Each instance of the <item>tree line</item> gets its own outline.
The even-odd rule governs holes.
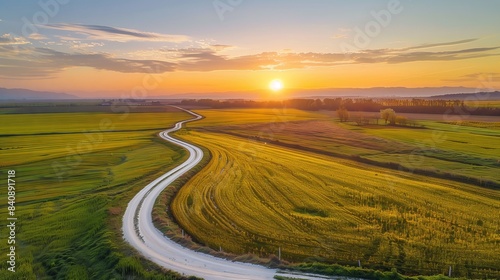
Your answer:
[[[342,108],[351,111],[378,112],[382,110],[390,108],[400,113],[417,113],[440,114],[475,115],[500,116],[500,108],[490,107],[473,107],[469,106],[460,100],[433,100],[413,98],[411,99],[397,99],[341,98],[307,99],[292,99],[280,101],[263,101],[241,100],[190,99],[180,101],[181,105],[197,106],[215,108],[282,108],[282,107],[313,111],[322,110],[328,110],[335,111]]]

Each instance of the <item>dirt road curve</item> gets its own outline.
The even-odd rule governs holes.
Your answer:
[[[161,132],[160,136],[165,140],[185,148],[189,153],[189,158],[184,162],[172,170],[153,181],[140,191],[129,203],[123,218],[123,236],[125,240],[146,258],[161,266],[185,275],[193,275],[209,280],[234,279],[273,279],[275,275],[294,277],[305,279],[329,279],[325,277],[310,275],[294,275],[256,265],[234,262],[193,251],[183,247],[166,237],[152,224],[152,210],[156,199],[163,190],[179,177],[199,163],[203,156],[202,150],[195,146],[171,137],[169,133],[180,129],[184,123],[201,119],[203,117],[191,111],[184,110],[194,116],[194,118],[176,123],[175,127]]]

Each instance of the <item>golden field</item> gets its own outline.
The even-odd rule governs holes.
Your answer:
[[[176,220],[195,240],[212,248],[240,254],[251,253],[263,256],[277,255],[280,246],[283,259],[296,262],[316,260],[357,266],[358,260],[366,267],[386,270],[394,267],[407,274],[432,274],[445,273],[451,264],[454,268],[454,275],[476,277],[488,271],[487,275],[498,275],[497,249],[500,244],[500,195],[497,190],[368,165],[349,160],[273,145],[267,143],[199,129],[203,120],[179,137],[207,148],[213,157],[205,168],[180,190],[171,207]],[[315,116],[301,116],[305,122]],[[205,122],[214,125],[208,117]]]

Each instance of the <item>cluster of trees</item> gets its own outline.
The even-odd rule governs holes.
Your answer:
[[[386,124],[388,123],[395,126],[397,117],[395,111],[392,109],[388,108],[388,109],[381,110],[380,113],[381,118],[384,119],[384,120]]]
[[[379,123],[379,118],[385,121],[385,124],[396,125],[396,124],[404,126],[409,125],[414,125],[416,123],[403,116],[397,116],[397,115],[394,109],[390,108],[380,110],[380,116],[376,115],[372,116],[362,115],[356,115],[350,116],[349,111],[345,107],[341,107],[336,111],[340,122],[344,122],[351,121],[355,122],[359,125],[367,125],[373,122],[377,124]]]
[[[441,114],[455,114],[486,115],[500,115],[500,108],[488,107],[469,107],[463,101],[457,100],[435,100],[419,99],[415,98],[411,99],[376,99],[378,100],[363,98],[356,99],[350,98],[326,98],[324,99],[292,99],[281,101],[261,101],[239,100],[216,100],[212,99],[186,100],[181,100],[181,105],[199,106],[215,108],[269,108],[284,107],[305,110],[334,110],[344,109],[351,111],[378,112],[381,110],[391,108],[401,113],[418,113]]]
[[[339,118],[340,122],[345,122],[349,120],[349,114],[346,108],[344,107],[342,107],[337,110],[337,114]]]
[[[403,116],[398,116],[395,111],[394,109],[388,108],[389,109],[384,109],[380,111],[380,116],[385,122],[385,124],[389,123],[391,125],[401,125],[403,126],[411,124],[415,125],[415,122],[408,120],[408,118]]]

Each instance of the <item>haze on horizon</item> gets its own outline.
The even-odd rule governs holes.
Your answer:
[[[279,79],[285,89],[397,87],[462,87],[500,89],[500,34],[499,1],[435,1],[385,0],[343,1],[229,0],[193,1],[122,1],[44,0],[39,1],[10,1],[3,3],[0,12],[0,87],[75,93],[83,97],[97,97],[103,93],[116,96],[142,88],[141,94],[153,96],[192,92],[199,93],[221,92],[270,91],[269,84]]]

